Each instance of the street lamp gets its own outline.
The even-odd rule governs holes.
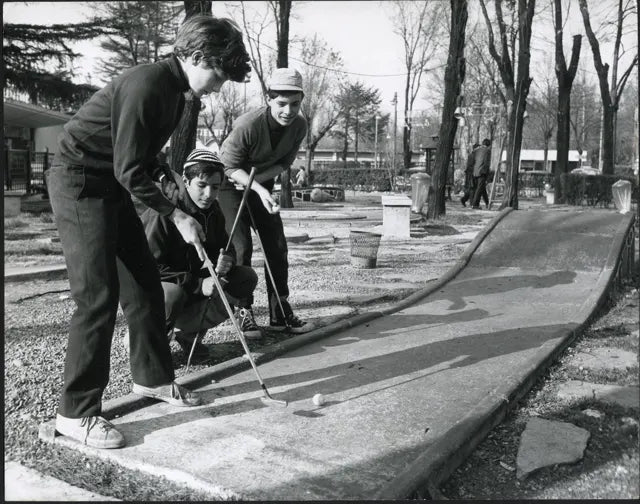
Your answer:
[[[374,169],[378,169],[378,153],[377,155],[378,149],[378,122],[381,118],[379,114],[376,114],[375,119],[375,132],[374,153]]]

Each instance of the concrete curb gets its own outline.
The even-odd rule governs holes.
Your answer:
[[[599,277],[592,295],[584,302],[574,321],[570,322],[574,327],[557,331],[556,335],[562,340],[558,343],[545,342],[531,359],[529,367],[517,376],[506,377],[503,383],[479,402],[472,410],[424,452],[399,475],[388,483],[386,487],[375,495],[375,499],[389,500],[406,499],[417,490],[439,485],[460,465],[494,427],[500,423],[509,409],[521,398],[525,395],[549,366],[585,329],[605,304],[616,276],[616,271],[620,263],[623,251],[622,246],[628,232],[632,228],[635,216],[631,215],[625,223],[624,219],[618,227],[607,261]]]
[[[434,283],[415,292],[403,300],[381,310],[376,310],[358,314],[338,321],[332,324],[266,347],[259,352],[252,353],[256,364],[267,362],[287,352],[345,330],[366,323],[379,317],[399,311],[422,299],[437,290],[457,276],[468,263],[476,249],[501,220],[514,209],[506,208],[497,214],[476,236],[453,266],[439,279]],[[176,379],[179,384],[196,388],[205,384],[248,369],[251,364],[243,357],[238,357]],[[107,418],[118,416],[153,403],[152,399],[144,398],[132,393],[125,396],[103,402],[102,414]]]

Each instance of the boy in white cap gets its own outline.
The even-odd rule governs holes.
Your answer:
[[[288,301],[288,250],[279,209],[271,194],[276,177],[292,165],[295,159],[301,143],[307,132],[307,122],[299,113],[304,94],[301,74],[292,68],[277,68],[269,80],[267,106],[248,112],[237,119],[231,132],[221,147],[221,159],[225,166],[225,178],[218,196],[221,208],[225,216],[228,233],[238,211],[242,197],[242,189],[247,183],[252,166],[256,168],[256,174],[247,201],[263,244],[265,259],[269,263],[275,284],[275,290],[266,273],[270,323],[270,328],[276,330],[290,329],[294,333],[308,332],[313,327],[295,315]],[[253,246],[250,229],[251,221],[248,212],[244,210],[233,238],[238,264],[250,266]],[[280,296],[279,303],[276,293]]]
[[[229,318],[207,269],[203,267],[203,261],[198,257],[195,248],[186,243],[171,220],[167,217],[150,208],[142,213],[141,217],[151,252],[157,263],[164,293],[167,333],[173,332],[184,353],[189,355],[194,342],[210,328]],[[186,214],[195,218],[205,231],[205,239],[202,244],[209,258],[217,264],[216,271],[222,278],[223,288],[231,304],[237,306],[236,317],[246,339],[259,339],[262,335],[248,309],[251,305],[248,301],[257,283],[257,275],[250,266],[235,265],[235,251],[232,244],[225,253],[228,237],[225,228],[225,219],[216,200],[224,175],[224,167],[216,154],[206,149],[195,149],[188,157],[185,163],[176,203]],[[209,351],[202,343],[196,342],[193,355],[194,362],[204,362],[209,359]]]

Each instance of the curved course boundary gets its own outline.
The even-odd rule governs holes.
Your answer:
[[[492,231],[513,209],[505,208],[496,215],[475,237],[455,263],[443,276],[427,286],[418,290],[402,300],[392,304],[384,309],[365,312],[340,320],[334,323],[268,346],[264,348],[259,352],[251,352],[256,364],[270,361],[286,353],[308,344],[322,339],[350,328],[364,324],[378,318],[401,310],[417,302],[439,289],[452,280],[464,269],[479,246]],[[241,356],[193,373],[177,378],[177,382],[186,386],[197,387],[248,369],[250,365],[246,357]],[[156,402],[152,399],[144,398],[132,393],[122,397],[109,400],[103,403],[102,414],[107,418],[112,418],[135,410]]]
[[[467,457],[493,428],[500,423],[511,406],[525,395],[549,366],[586,328],[605,305],[613,287],[618,282],[624,260],[623,255],[628,252],[625,248],[628,236],[632,236],[635,216],[631,215],[620,221],[603,268],[599,276],[591,295],[586,299],[572,321],[575,325],[574,329],[557,331],[560,343],[548,341],[541,346],[531,360],[530,366],[517,375],[508,377],[500,385],[484,398],[400,474],[387,484],[374,498],[387,500],[408,498],[417,491],[428,492],[447,479],[450,475]]]

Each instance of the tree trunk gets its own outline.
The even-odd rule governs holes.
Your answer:
[[[608,104],[603,107],[603,113],[602,158],[602,173],[605,174],[613,175],[615,166],[614,161],[614,141],[613,134],[614,130],[615,114],[613,106]]]
[[[171,137],[170,146],[170,150],[171,168],[180,174],[183,174],[183,166],[189,154],[195,147],[196,143],[198,119],[199,113],[201,109],[201,100],[189,90],[185,95],[185,106],[180,120]]]
[[[445,193],[447,174],[449,168],[457,126],[457,119],[453,118],[465,75],[464,43],[467,18],[467,0],[451,0],[451,24],[449,52],[445,74],[445,93],[442,116],[442,120],[439,132],[439,141],[435,158],[435,165],[432,173],[433,201],[428,204],[427,218],[433,219],[445,215]]]
[[[355,121],[354,134],[354,161],[357,165],[358,162],[359,132],[359,115],[360,114],[356,113]]]
[[[557,204],[565,202],[565,196],[562,190],[561,180],[563,175],[569,172],[568,157],[570,138],[570,108],[571,110],[570,100],[571,88],[559,87],[558,94],[558,101],[557,122],[558,126],[557,135],[557,152],[556,165],[554,177],[555,203]]]
[[[306,154],[306,161],[307,181],[307,185],[311,185],[312,181],[312,168],[315,150],[315,147],[311,146],[307,146],[305,154]]]
[[[412,156],[411,147],[410,148],[411,140],[411,131],[406,125],[403,131],[403,164],[405,170],[409,170]]]
[[[289,20],[291,8],[291,0],[278,0],[278,13],[276,21],[278,26],[277,33],[277,68],[284,68],[288,67],[289,24]],[[283,208],[293,208],[293,203],[291,193],[291,170],[288,166],[285,171],[281,174],[281,193],[279,205]]]

